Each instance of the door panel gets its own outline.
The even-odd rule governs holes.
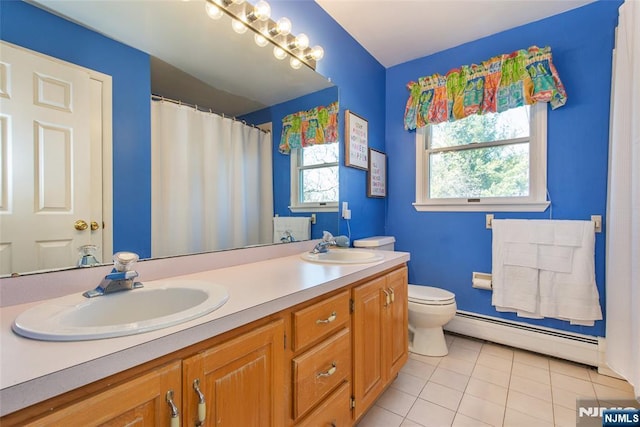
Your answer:
[[[95,215],[103,209],[92,208],[92,193],[102,194],[102,182],[94,182],[91,174],[96,164],[101,165],[102,150],[93,148],[90,130],[92,114],[102,114],[92,107],[89,72],[82,68],[2,42],[0,76],[0,241],[4,248],[0,274],[20,273],[75,265],[78,256],[77,247],[90,243],[102,245],[101,230],[77,230],[74,226],[76,219],[102,224],[102,218]],[[99,156],[92,163],[92,156]]]

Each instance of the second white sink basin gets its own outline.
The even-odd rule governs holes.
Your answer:
[[[331,264],[350,264],[371,263],[380,261],[384,259],[383,255],[370,250],[354,249],[331,249],[326,252],[316,254],[309,252],[301,253],[301,258],[306,261]]]
[[[17,334],[30,338],[53,341],[76,341],[115,337],[136,334],[164,328],[188,321],[212,312],[223,305],[228,299],[228,291],[223,287],[209,282],[192,280],[173,280],[147,285],[143,288],[109,294],[93,298],[86,298],[80,294],[75,294],[50,300],[26,310],[15,319],[12,328]]]

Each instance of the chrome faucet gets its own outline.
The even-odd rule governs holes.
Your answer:
[[[111,272],[104,277],[96,288],[82,293],[87,298],[91,298],[115,292],[126,290],[130,290],[143,287],[142,283],[133,281],[138,276],[137,272],[131,269],[139,258],[137,254],[129,252],[120,252],[115,254],[113,258],[115,266]]]
[[[290,230],[286,230],[280,240],[281,240],[282,243],[286,243],[295,242],[296,240],[292,234],[291,234]]]
[[[336,241],[332,234],[327,231],[323,231],[323,237],[322,241],[318,242],[310,253],[316,254],[321,253],[326,253],[329,246],[337,246]]]

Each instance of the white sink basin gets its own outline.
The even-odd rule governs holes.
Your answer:
[[[222,306],[228,299],[228,291],[223,287],[209,282],[192,280],[173,280],[164,282],[157,282],[138,289],[123,291],[93,298],[86,298],[80,293],[50,300],[26,310],[16,318],[12,326],[14,332],[25,337],[51,341],[77,341],[116,337],[141,333],[168,327],[191,320],[209,313]]]
[[[380,261],[384,259],[384,256],[373,251],[357,249],[331,249],[327,251],[328,252],[315,254],[310,252],[301,253],[301,258],[306,261],[331,264],[352,264],[371,263]]]

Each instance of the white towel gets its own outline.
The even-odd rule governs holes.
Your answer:
[[[310,217],[284,217],[278,216],[273,218],[274,231],[273,236],[273,243],[281,243],[283,237],[286,237],[288,233],[297,241],[309,240],[311,235],[311,224]]]
[[[574,324],[593,324],[593,321],[602,319],[599,297],[595,280],[595,265],[594,261],[595,241],[593,225],[590,221],[513,220],[494,220],[492,252],[493,290],[492,303],[498,311],[516,311],[519,316],[535,318],[552,317],[570,321]]]

